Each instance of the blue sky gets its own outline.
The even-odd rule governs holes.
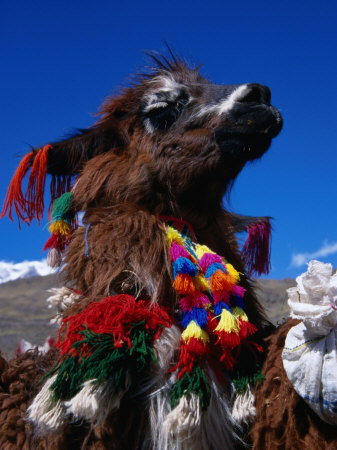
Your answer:
[[[269,215],[274,217],[271,278],[293,277],[305,270],[305,261],[311,257],[330,262],[337,268],[336,147],[337,98],[336,79],[337,9],[334,0],[297,2],[245,1],[228,2],[222,1],[119,2],[109,1],[15,1],[3,0],[0,19],[0,39],[2,68],[0,72],[1,107],[0,200],[4,198],[9,182],[22,154],[29,152],[29,145],[38,146],[60,137],[75,128],[90,126],[94,120],[92,115],[105,97],[124,84],[128,76],[147,63],[141,50],[165,51],[165,40],[183,56],[194,63],[203,63],[202,73],[216,83],[260,82],[272,88],[272,103],[280,109],[284,118],[284,129],[262,160],[246,167],[238,179],[231,196],[231,206],[234,211],[250,215]],[[43,258],[42,247],[48,236],[46,221],[38,227],[35,223],[20,230],[5,217],[0,222],[0,260],[16,262]]]

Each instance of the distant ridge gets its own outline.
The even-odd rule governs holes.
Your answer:
[[[10,262],[0,261],[0,284],[19,279],[27,278],[35,276],[44,276],[49,275],[56,272],[55,270],[49,267],[46,260],[39,261],[25,261],[18,263],[14,263]]]

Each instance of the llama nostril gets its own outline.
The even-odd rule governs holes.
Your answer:
[[[265,86],[258,84],[247,84],[247,89],[243,92],[241,97],[237,100],[242,103],[248,103],[263,104],[270,105],[271,97],[271,92],[269,88]]]

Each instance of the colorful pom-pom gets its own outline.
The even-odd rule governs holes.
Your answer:
[[[192,277],[188,275],[184,274],[178,274],[175,279],[173,285],[173,286],[179,294],[191,294],[195,292],[196,290]]]
[[[189,277],[194,277],[197,273],[197,268],[194,263],[189,260],[188,258],[184,257],[179,257],[172,265],[173,267],[173,271],[174,277],[175,279],[178,274],[185,274],[191,276]]]

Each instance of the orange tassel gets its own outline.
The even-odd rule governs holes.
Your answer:
[[[184,274],[178,274],[175,279],[173,286],[178,293],[181,294],[191,294],[195,292],[196,290],[192,277],[188,275]]]
[[[9,186],[0,217],[1,218],[8,214],[9,219],[13,221],[12,210],[14,206],[20,225],[20,220],[29,223],[35,218],[40,221],[43,215],[44,205],[44,194],[47,171],[48,157],[48,152],[51,146],[47,145],[36,152],[32,151],[23,158],[18,167],[13,177]],[[24,195],[22,191],[22,183],[25,176],[31,167],[31,172],[29,177],[27,189]]]
[[[217,292],[227,292],[231,291],[234,285],[236,284],[234,279],[233,276],[220,270],[218,270],[210,277],[209,282],[210,289],[212,293]]]
[[[22,182],[30,167],[31,167],[32,161],[34,157],[35,152],[33,151],[23,157],[10,183],[4,202],[0,218],[2,218],[8,213],[9,220],[13,221],[12,212],[13,205],[14,207],[20,223],[20,218],[22,221],[26,221],[26,215],[25,217],[26,208],[26,204],[24,196],[22,192]]]
[[[28,185],[25,198],[27,205],[27,215],[30,223],[35,217],[39,223],[43,216],[44,206],[44,198],[45,184],[47,172],[48,158],[48,152],[51,147],[50,145],[47,145],[38,151],[34,160],[28,182]]]

